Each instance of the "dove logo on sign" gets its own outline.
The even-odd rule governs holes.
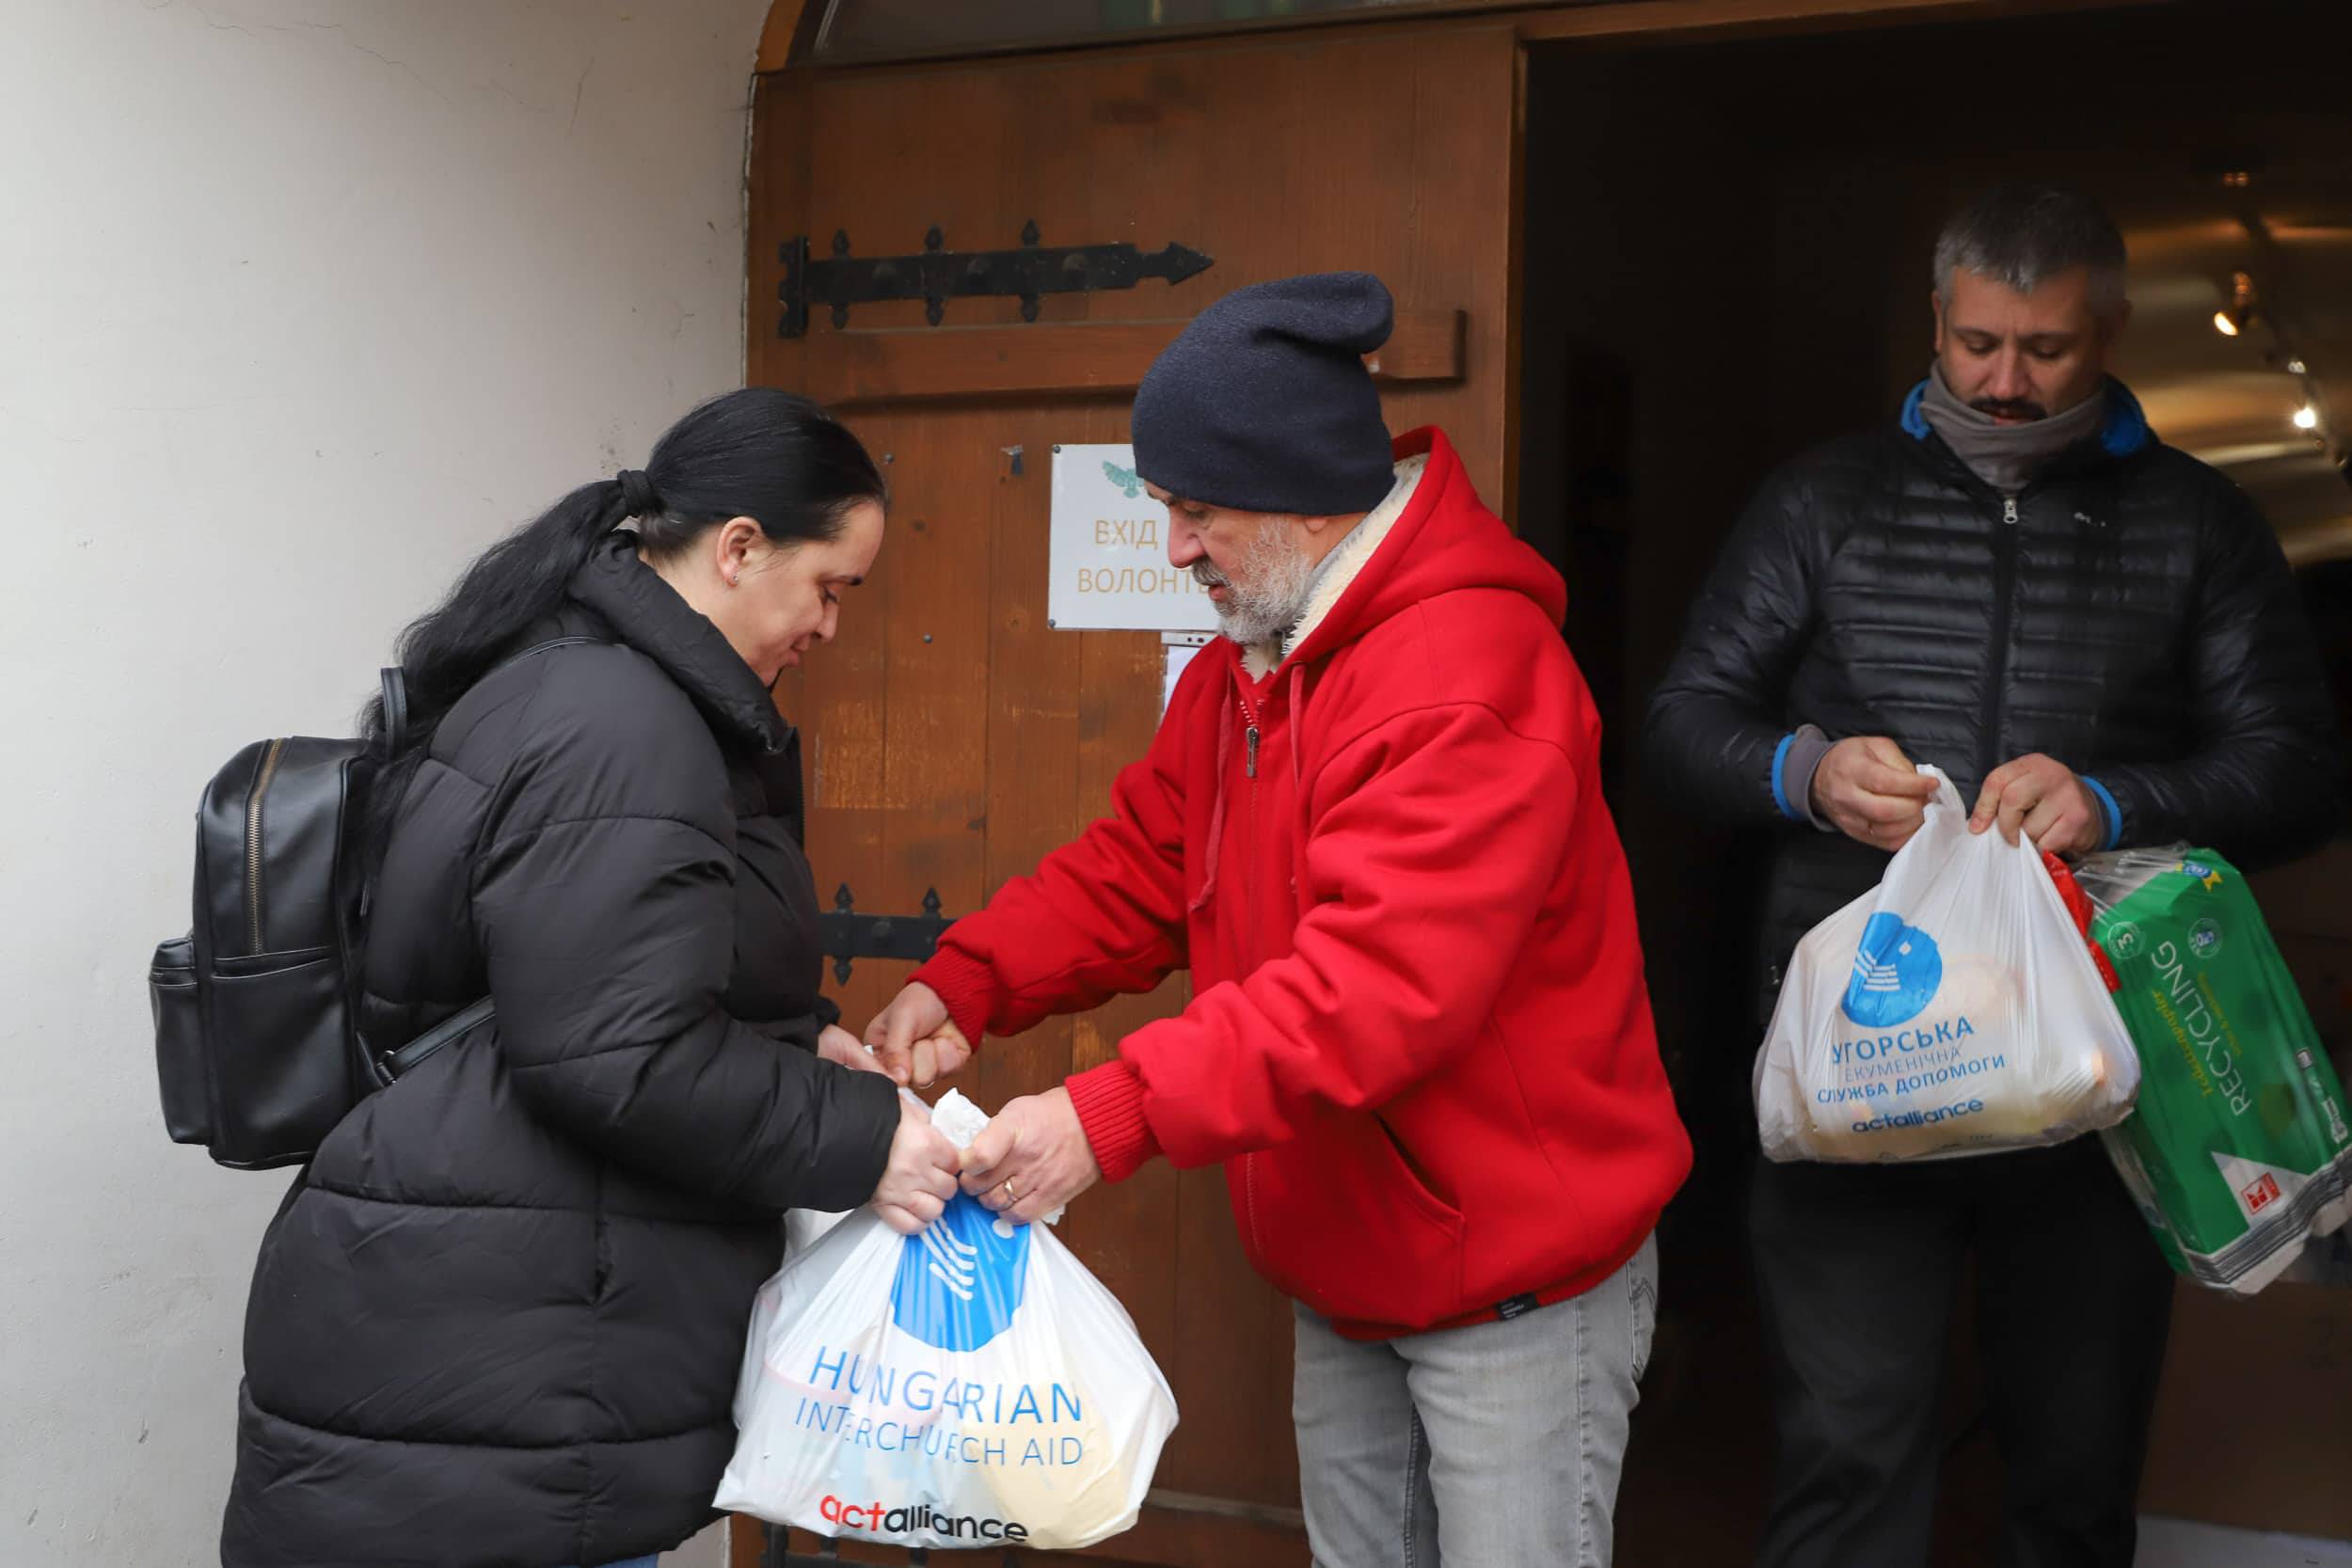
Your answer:
[[[1867,925],[1855,956],[1853,974],[1842,1008],[1852,1022],[1868,1028],[1891,1028],[1915,1019],[1932,1000],[1940,987],[1944,970],[1937,943],[1929,934],[1890,912],[1875,913]]]
[[[969,1352],[986,1345],[1007,1328],[1023,1302],[1029,1249],[1029,1228],[1004,1223],[971,1196],[959,1193],[949,1202],[941,1217],[919,1234],[904,1239],[892,1295],[893,1321],[899,1329],[931,1347],[952,1352]]]
[[[1112,484],[1121,489],[1126,497],[1131,499],[1138,498],[1141,493],[1143,483],[1135,469],[1125,468],[1106,461],[1102,465],[1106,478]]]

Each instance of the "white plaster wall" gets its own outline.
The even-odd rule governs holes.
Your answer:
[[[243,1297],[258,1235],[288,1178],[230,1173],[164,1139],[156,1103],[142,966],[154,940],[186,927],[192,814],[203,780],[242,742],[269,734],[344,734],[396,632],[477,548],[572,485],[642,461],[652,437],[690,403],[741,380],[742,171],[749,77],[766,0],[4,0],[0,13],[0,1565],[211,1564],[228,1478]]]

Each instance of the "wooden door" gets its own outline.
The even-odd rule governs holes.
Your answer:
[[[846,883],[862,911],[912,914],[933,888],[950,915],[970,911],[1104,810],[1114,773],[1145,751],[1158,718],[1163,650],[1154,633],[1054,630],[1046,617],[1050,452],[1056,443],[1125,441],[1128,402],[1140,371],[1192,313],[1233,287],[1296,273],[1350,267],[1378,273],[1398,297],[1400,333],[1377,360],[1393,428],[1444,424],[1488,499],[1502,504],[1509,375],[1517,42],[1507,25],[1322,31],[1280,41],[1109,51],[1005,62],[761,77],[752,174],[751,378],[834,403],[884,464],[894,490],[888,538],[873,579],[849,597],[838,640],[779,687],[779,700],[803,729],[810,782],[809,847],[822,895]],[[1162,1164],[1079,1200],[1062,1233],[1130,1310],[1175,1391],[1182,1416],[1142,1526],[1095,1555],[1165,1565],[1305,1561],[1290,1418],[1290,1308],[1242,1261],[1218,1170],[1177,1173]],[[1032,223],[1042,245],[1183,243],[1215,261],[1189,281],[1044,296],[1031,323],[1015,298],[948,299],[935,326],[919,300],[853,307],[843,327],[819,305],[800,338],[779,337],[780,245],[799,235],[822,258],[841,232],[856,257],[920,253],[931,230],[949,252],[1012,248]],[[986,1108],[1112,1057],[1122,1035],[1186,1002],[1181,975],[1159,992],[987,1045],[962,1085]],[[907,974],[906,964],[863,959],[835,994],[859,1029]]]

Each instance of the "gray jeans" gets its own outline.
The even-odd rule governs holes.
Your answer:
[[[1619,1272],[1585,1294],[1502,1321],[1375,1342],[1349,1341],[1304,1307],[1296,1308],[1295,1413],[1308,1533],[1316,1568],[1610,1568],[1612,1518],[1638,1382],[1648,1358],[1656,1308],[1657,1252],[1653,1236]]]

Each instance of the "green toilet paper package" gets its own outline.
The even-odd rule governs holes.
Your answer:
[[[2076,868],[2075,878],[2095,907],[2092,933],[2122,981],[2115,998],[2142,1062],[2136,1113],[2102,1136],[2173,1268],[2203,1283],[2247,1296],[2260,1291],[2296,1259],[2312,1238],[2336,1232],[2352,1215],[2352,1128],[2347,1128],[2343,1087],[2241,873],[2210,850],[2179,847],[2092,855]]]

